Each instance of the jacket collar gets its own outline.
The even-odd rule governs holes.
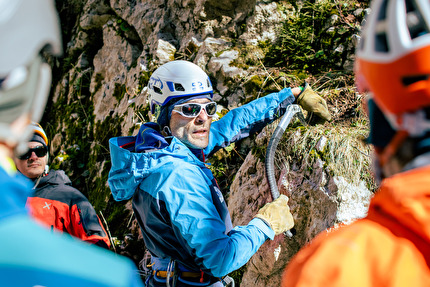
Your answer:
[[[421,167],[406,171],[395,175],[382,181],[381,186],[371,202],[369,210],[369,216],[377,215],[376,218],[381,216],[387,218],[392,222],[396,222],[399,227],[401,226],[422,238],[426,241],[430,242],[430,209],[430,165],[426,165]]]

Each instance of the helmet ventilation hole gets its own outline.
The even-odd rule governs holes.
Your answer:
[[[425,75],[419,75],[407,77],[403,77],[402,79],[402,83],[404,86],[408,86],[417,82],[422,81],[428,80],[430,76],[429,74]]]
[[[185,88],[181,85],[183,84],[178,83],[174,83],[175,92],[176,91],[185,91]]]
[[[381,4],[381,8],[379,11],[377,19],[377,22],[375,38],[375,50],[379,52],[388,52],[389,48],[387,39],[387,35],[386,33],[388,29],[388,25],[386,16],[387,14],[387,4],[388,4],[387,0],[386,0]]]
[[[406,5],[407,17],[406,22],[407,20],[407,25],[410,35],[411,39],[414,39],[418,37],[429,33],[428,27],[426,27],[425,23],[419,9],[417,9],[417,8],[412,1],[406,1]]]
[[[157,94],[162,94],[162,90],[158,87],[154,86],[153,87],[154,92],[159,93]]]
[[[375,44],[375,50],[379,52],[388,52],[389,50],[387,39],[387,35],[385,33],[381,34],[383,33],[376,35]]]

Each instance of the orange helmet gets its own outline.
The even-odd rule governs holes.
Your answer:
[[[384,112],[396,115],[415,111],[424,107],[430,106],[430,0],[377,0],[372,2],[371,12],[367,18],[356,53],[356,78],[359,83],[358,87],[362,90],[367,90],[371,91],[376,102]]]
[[[387,145],[381,146],[378,153],[382,165],[393,155],[406,137],[420,137],[430,130],[430,121],[423,109],[430,106],[430,0],[374,0],[371,5],[371,11],[366,20],[356,52],[355,72],[357,88],[361,92],[370,91],[376,104],[381,110],[395,132],[390,139],[386,139]],[[376,131],[376,125],[381,125],[381,121],[373,122],[371,116],[371,134],[372,128]],[[373,136],[382,136],[381,133]]]

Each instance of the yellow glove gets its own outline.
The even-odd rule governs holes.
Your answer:
[[[275,232],[275,236],[285,232],[290,229],[294,226],[294,220],[289,208],[288,203],[288,197],[284,195],[279,195],[281,196],[274,201],[265,205],[260,209],[255,217],[259,218],[266,222],[271,228]]]
[[[297,97],[297,103],[305,109],[306,111],[314,113],[320,118],[325,121],[328,121],[332,118],[328,110],[326,101],[322,97],[315,93],[307,83],[305,83],[305,87],[301,93]]]

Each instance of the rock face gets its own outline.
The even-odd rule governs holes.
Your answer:
[[[199,65],[209,74],[216,89],[215,99],[230,109],[239,106],[248,96],[242,80],[252,74],[265,74],[263,70],[248,66],[246,71],[233,63],[244,57],[240,50],[248,45],[255,47],[261,41],[273,41],[276,37],[276,32],[285,16],[278,7],[285,2],[245,0],[225,1],[185,0],[123,1],[89,0],[85,1],[57,1],[63,32],[64,56],[54,69],[54,81],[55,87],[42,122],[48,127],[49,134],[54,138],[51,150],[52,156],[68,154],[76,164],[57,161],[61,167],[73,170],[71,177],[75,185],[81,187],[99,209],[109,208],[109,191],[105,183],[109,167],[108,138],[115,136],[132,134],[141,122],[149,120],[145,86],[152,71],[161,64],[174,59],[187,59]],[[78,152],[82,154],[74,159]],[[58,110],[65,110],[60,115]]]
[[[60,10],[66,11],[67,5],[82,6],[83,11],[77,15],[77,23],[72,28],[66,47],[67,56],[76,59],[77,65],[66,76],[72,81],[80,78],[80,70],[90,67],[91,71],[90,87],[89,92],[93,98],[95,121],[103,121],[106,117],[127,112],[128,102],[136,93],[142,74],[149,70],[153,70],[155,66],[180,57],[192,60],[203,68],[216,79],[216,87],[221,95],[226,95],[229,89],[225,85],[226,79],[244,76],[243,71],[229,64],[238,57],[239,52],[233,49],[232,39],[251,45],[257,45],[259,41],[273,41],[276,37],[276,29],[284,18],[278,10],[276,1],[255,2],[255,0],[217,1],[192,0],[188,1],[173,0],[167,1],[115,1],[89,0],[80,4],[72,4],[77,1],[70,0],[63,2]],[[129,132],[131,120],[123,122],[123,131]],[[127,91],[121,100],[118,96],[118,86]],[[231,100],[230,108],[236,106],[240,101]]]
[[[104,211],[114,237],[130,232],[138,236],[137,228],[130,231],[130,205],[113,202],[106,180],[110,165],[108,139],[115,136],[134,134],[142,121],[149,121],[145,86],[152,71],[161,64],[174,59],[186,59],[194,62],[206,71],[211,78],[216,91],[215,99],[229,110],[280,86],[266,86],[262,91],[268,77],[279,77],[279,73],[267,69],[261,65],[264,54],[262,47],[275,41],[284,22],[288,15],[298,10],[287,1],[251,0],[87,0],[57,0],[57,6],[61,18],[65,56],[55,68],[53,93],[42,122],[52,140],[51,153],[53,157],[60,155],[54,162],[61,168],[65,169],[75,185],[86,195],[98,211]],[[351,184],[349,179],[327,172],[324,161],[315,161],[310,172],[298,162],[288,162],[285,169],[281,171],[279,184],[281,192],[290,195],[290,205],[296,221],[295,236],[291,238],[280,236],[265,244],[247,265],[241,286],[279,286],[280,274],[291,256],[318,233],[340,222],[348,222],[365,214],[370,193],[362,183]],[[264,172],[264,162],[250,150],[231,187],[228,202],[234,225],[247,224],[261,206],[271,200]],[[346,19],[328,19],[328,29]],[[349,70],[353,55],[349,55],[349,60],[339,64]],[[329,107],[334,114],[339,109],[337,105]]]
[[[348,224],[357,219],[365,216],[372,194],[366,186],[365,182],[361,180],[354,184],[348,183],[345,178],[331,174],[325,164],[324,159],[318,158],[313,161],[310,169],[305,163],[295,159],[289,160],[285,158],[277,165],[284,166],[280,171],[277,179],[279,192],[289,196],[289,205],[295,221],[292,238],[282,235],[276,236],[274,240],[266,242],[252,258],[246,267],[242,280],[243,286],[279,286],[283,270],[290,259],[300,248],[309,242],[318,234],[334,228],[339,224]],[[246,158],[235,178],[231,187],[228,203],[230,214],[235,225],[246,225],[255,215],[260,207],[272,200],[265,172],[265,161],[251,151]],[[256,144],[262,144],[261,139]]]

